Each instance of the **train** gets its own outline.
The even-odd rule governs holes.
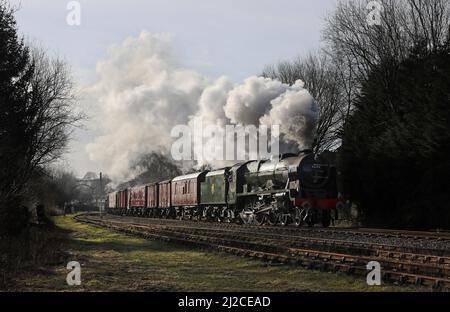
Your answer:
[[[268,160],[257,160],[242,162],[229,167],[213,170],[202,171],[177,177],[170,180],[127,188],[110,193],[106,196],[105,209],[109,214],[156,218],[265,225],[277,225],[314,226],[318,224],[328,228],[337,217],[337,212],[344,203],[338,192],[336,166],[328,159],[308,150],[296,154],[284,154]]]

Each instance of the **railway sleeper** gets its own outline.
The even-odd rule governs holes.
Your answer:
[[[411,279],[415,279],[415,283],[422,285],[431,286],[434,288],[443,289],[449,289],[450,285],[450,280],[446,279],[441,279],[433,277],[419,275],[402,272],[384,271],[383,275],[386,279],[399,281],[402,282],[406,279],[411,283]],[[174,237],[168,236],[166,239],[177,242],[187,242],[191,245],[197,246],[201,245],[210,248],[215,246],[211,241],[207,242],[192,241],[188,241],[179,237]],[[142,229],[139,230],[127,228],[126,230],[122,227],[109,224],[109,227],[117,231],[124,232],[135,235],[143,236]],[[354,274],[356,269],[361,270],[366,273],[365,268],[357,267],[353,265],[348,265],[337,262],[330,265],[346,268]],[[324,265],[323,261],[318,263],[319,259],[313,259],[309,258],[307,261],[298,259],[303,264],[309,260],[309,266]],[[154,234],[145,233],[144,237],[151,237],[157,239],[161,239],[162,233],[152,233]],[[101,222],[91,222],[91,224],[104,227],[105,224]],[[287,259],[291,257],[287,256],[280,256],[283,257],[280,259]],[[225,247],[229,250],[234,247]],[[259,252],[258,255],[264,254],[263,252]],[[276,258],[281,257],[277,255]]]

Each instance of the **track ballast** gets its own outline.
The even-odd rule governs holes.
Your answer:
[[[324,229],[314,228],[310,229],[278,227],[245,226],[241,225],[158,219],[147,219],[95,214],[85,214],[74,217],[77,221],[151,239],[161,240],[190,246],[217,250],[242,256],[246,256],[276,263],[293,264],[308,268],[331,272],[342,272],[365,277],[369,271],[365,268],[370,261],[378,261],[382,266],[382,282],[392,282],[400,284],[411,284],[431,287],[435,290],[450,291],[450,237],[446,232],[441,235],[436,233],[361,229]]]

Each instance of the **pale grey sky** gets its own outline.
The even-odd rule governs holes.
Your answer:
[[[71,65],[78,83],[85,84],[95,80],[95,64],[106,55],[107,48],[113,44],[121,43],[127,37],[137,37],[144,30],[153,33],[168,33],[173,35],[173,44],[177,59],[184,67],[192,69],[203,75],[213,78],[224,75],[238,84],[247,77],[260,73],[265,65],[306,53],[319,47],[325,17],[334,7],[337,0],[139,0],[80,0],[81,8],[81,26],[69,26],[66,22],[68,0],[10,0],[11,3],[21,3],[21,7],[16,16],[20,31],[27,40],[40,44],[53,53],[65,59]],[[97,172],[104,169],[102,165],[89,160],[84,150],[85,143],[92,139],[88,130],[77,133],[77,140],[72,146],[73,152],[66,157],[75,171],[81,175],[88,170]]]

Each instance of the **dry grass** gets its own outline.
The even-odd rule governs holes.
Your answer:
[[[0,241],[0,290],[8,290],[15,289],[15,279],[26,272],[36,272],[42,270],[49,266],[58,266],[65,263],[67,254],[64,251],[67,240],[66,236],[61,229],[57,229],[46,226],[32,225],[19,236],[15,237],[2,237]]]
[[[303,292],[314,291],[414,291],[419,289],[393,286],[370,287],[365,284],[364,280],[344,275],[310,271],[291,266],[271,266],[260,261],[242,258],[218,252],[204,252],[179,246],[132,237],[74,222],[68,215],[54,219],[63,236],[66,231],[70,233],[66,240],[65,251],[68,256],[65,263],[53,264],[31,270],[27,270],[18,275],[13,290],[26,291],[237,291],[299,291]],[[82,269],[82,286],[71,287],[66,284],[66,270],[65,265],[69,260],[80,262]]]

